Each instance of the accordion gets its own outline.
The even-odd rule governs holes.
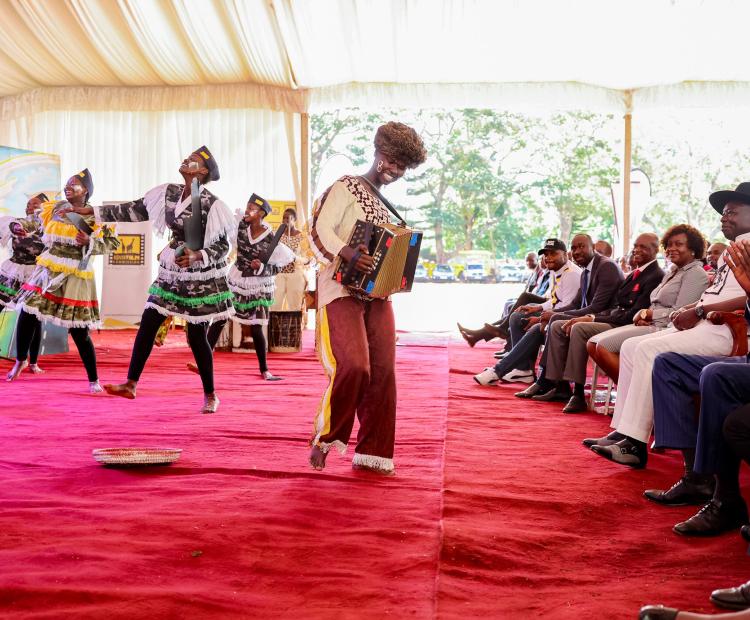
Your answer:
[[[364,274],[351,268],[349,264],[339,258],[334,272],[333,279],[353,291],[371,298],[385,298],[397,292],[409,292],[412,287],[422,239],[422,232],[391,224],[382,224],[378,225],[363,221],[358,219],[348,241],[349,246],[355,248],[362,244],[366,245],[374,261],[372,273]]]

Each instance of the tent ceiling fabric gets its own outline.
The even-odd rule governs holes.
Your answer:
[[[679,85],[689,81],[688,93],[700,99],[702,82],[741,83],[723,93],[745,98],[750,77],[742,37],[725,34],[727,24],[750,22],[750,3],[737,0],[304,0],[6,0],[0,4],[0,96],[3,110],[28,108],[30,98],[54,106],[55,95],[83,107],[107,109],[107,87],[119,87],[117,101],[145,109],[175,86],[173,107],[185,106],[191,88],[209,86],[200,104],[249,106],[296,111],[341,105],[350,101],[430,105],[472,101],[502,106],[504,96],[549,102],[551,95],[562,97],[563,105],[581,104],[593,96],[593,107],[628,107],[623,91],[637,90],[634,101],[656,106],[662,93],[672,102],[679,94]],[[74,102],[70,93],[82,94]]]

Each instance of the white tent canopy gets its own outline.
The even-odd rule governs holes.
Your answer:
[[[225,167],[218,189],[238,207],[252,189],[272,197],[308,201],[296,170],[304,170],[298,114],[345,106],[411,107],[578,108],[619,113],[653,107],[748,106],[750,101],[750,68],[744,53],[744,40],[727,26],[750,21],[750,3],[737,0],[45,0],[1,0],[0,5],[0,144],[61,153],[64,172],[87,165],[97,174],[100,198],[129,198],[174,175],[176,164],[190,149],[207,142]],[[123,173],[122,161],[138,162]]]
[[[728,32],[728,25],[750,21],[750,3],[734,0],[316,0],[7,0],[0,4],[0,93],[3,119],[27,106],[36,111],[73,105],[78,109],[158,110],[206,107],[254,107],[295,112],[346,103],[351,99],[371,102],[373,92],[399,104],[438,105],[477,101],[504,107],[503,99],[546,102],[551,90],[563,94],[563,103],[624,109],[623,91],[636,90],[635,99],[650,105],[674,101],[675,93],[684,92],[683,102],[712,102],[698,83],[733,83],[721,93],[745,103],[750,73],[742,38]]]

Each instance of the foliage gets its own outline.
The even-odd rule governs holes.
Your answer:
[[[567,241],[579,230],[612,242],[613,222],[610,184],[620,178],[621,121],[610,116],[585,112],[560,112],[544,116],[476,109],[363,112],[355,108],[311,116],[312,142],[312,179],[316,184],[326,159],[343,152],[356,167],[369,162],[375,128],[387,119],[396,118],[414,127],[424,138],[429,154],[427,163],[407,175],[404,212],[408,220],[425,231],[425,251],[442,263],[462,250],[484,249],[501,258],[520,258],[550,235]],[[711,240],[720,238],[720,221],[706,199],[717,188],[735,187],[750,162],[750,155],[736,148],[736,131],[718,131],[719,123],[702,120],[706,140],[695,139],[695,119],[687,118],[668,123],[662,120],[649,126],[634,124],[644,135],[634,135],[633,166],[643,168],[652,182],[652,198],[641,223],[631,232],[662,231],[681,220],[700,228]]]

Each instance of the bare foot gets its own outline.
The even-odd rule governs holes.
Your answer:
[[[270,371],[263,371],[265,372],[261,373],[264,380],[269,381],[278,381],[283,380],[283,378],[278,376],[273,375]]]
[[[89,382],[89,391],[91,394],[95,394],[103,392],[103,389],[98,380],[93,382]]]
[[[108,394],[123,397],[129,399],[136,399],[136,383],[129,381],[123,384],[105,384],[103,387]]]
[[[7,373],[6,378],[6,382],[13,382],[28,364],[27,361],[16,360],[14,365],[11,370]]]
[[[194,373],[199,374],[199,370],[197,365],[196,364],[192,362],[188,362],[186,365],[187,369]]]
[[[38,364],[34,363],[35,364],[29,364],[27,371],[31,373],[34,374],[42,374],[46,371],[40,368]]]
[[[323,470],[325,467],[327,453],[322,451],[318,445],[313,445],[310,452],[309,458],[309,462],[313,469],[318,470]]]
[[[205,395],[204,403],[200,413],[205,414],[210,414],[216,412],[220,403],[219,399],[215,393]]]

